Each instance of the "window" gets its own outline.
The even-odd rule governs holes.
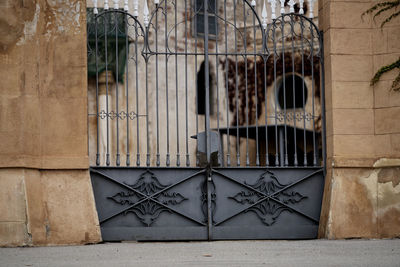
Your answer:
[[[205,115],[206,111],[206,91],[205,70],[205,62],[203,61],[197,74],[197,110],[199,115]],[[213,97],[213,77],[211,74],[212,67],[210,63],[209,84],[209,97],[210,111],[210,115],[214,114],[213,113],[213,101],[212,103]]]
[[[204,20],[205,16],[204,15],[204,0],[194,0],[194,14],[195,12],[193,27],[193,36],[195,37],[199,37],[204,36]],[[208,26],[209,35],[211,39],[215,39],[218,33],[218,30],[217,19],[215,15],[217,10],[217,1],[215,0],[209,0],[208,3],[208,20],[209,28]]]
[[[88,61],[88,77],[92,78],[96,77],[96,73],[102,73],[106,68],[106,46],[107,48],[107,69],[113,72],[114,77],[116,77],[116,70],[118,70],[118,82],[123,83],[124,79],[126,59],[126,23],[125,15],[122,13],[104,15],[97,18],[97,40],[96,37],[96,17],[93,11],[93,8],[87,8],[87,35],[88,49],[93,52],[88,53],[87,63]],[[116,52],[117,42],[118,44],[118,69],[116,65]],[[97,43],[98,50],[97,67],[96,65],[96,41]],[[118,35],[116,39],[114,27],[118,26]],[[104,34],[106,28],[107,30],[107,44]],[[105,10],[101,8],[98,8],[99,14]]]
[[[304,108],[305,104],[307,101],[307,88],[305,83],[303,79],[298,75],[294,75],[294,84],[293,81],[293,74],[288,74],[281,82],[278,88],[277,100],[282,110],[285,106],[285,99],[286,101],[286,109],[300,108]],[[304,87],[304,99],[303,99],[303,85]]]

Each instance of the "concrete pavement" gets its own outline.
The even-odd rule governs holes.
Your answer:
[[[126,266],[353,266],[400,266],[400,239],[395,240],[346,240],[334,241],[322,240],[300,241],[234,241],[212,242],[180,242],[158,243],[110,243],[86,246],[56,247],[15,248],[0,248],[0,267],[27,266],[86,266],[90,267],[115,266],[121,267]]]

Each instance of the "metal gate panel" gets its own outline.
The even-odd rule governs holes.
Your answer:
[[[319,217],[323,190],[323,170],[319,168],[301,169],[278,168],[262,169],[241,168],[235,169],[224,168],[213,170],[212,180],[215,191],[212,231],[211,235],[213,240],[224,239],[304,239],[317,237]]]
[[[313,1],[282,1],[279,9],[277,0],[266,1],[232,0],[179,0],[143,1],[133,0],[133,13],[129,12],[130,2],[126,1],[122,10],[116,1],[111,9],[105,0],[104,10],[98,10],[96,0],[92,18],[88,15],[88,70],[91,77],[88,106],[90,171],[103,241],[144,240],[306,239],[317,238],[326,164],[323,44],[322,34],[313,20]],[[267,2],[272,12],[270,19],[267,13]],[[308,18],[304,13],[308,9]]]
[[[122,240],[208,240],[207,222],[207,215],[202,208],[206,203],[206,193],[204,188],[205,174],[204,170],[198,169],[178,169],[170,168],[166,169],[128,168],[91,168],[91,175],[103,240],[111,241]]]

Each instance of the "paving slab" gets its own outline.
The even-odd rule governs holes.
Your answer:
[[[339,240],[335,241],[327,240],[292,241],[232,241],[210,242],[166,242],[136,243],[111,243],[83,246],[57,247],[5,248],[0,248],[0,267],[27,266],[66,266],[70,267],[79,266],[91,267],[116,266],[120,267],[127,266],[353,266],[400,266],[400,239],[393,240]]]

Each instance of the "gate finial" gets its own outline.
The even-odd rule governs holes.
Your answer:
[[[144,18],[144,23],[145,27],[148,27],[149,23],[149,11],[147,3],[147,0],[145,0],[144,3],[144,8],[143,12]]]
[[[125,11],[129,11],[128,0],[125,0],[124,3],[124,9]]]
[[[304,6],[304,0],[299,0],[300,7],[299,14],[303,15],[304,13],[303,4]]]
[[[267,27],[267,11],[266,4],[265,0],[264,0],[262,12],[262,25],[264,29],[264,31]]]
[[[109,9],[109,5],[108,0],[104,0],[104,10],[108,10]]]
[[[312,18],[310,19],[314,18],[314,12],[313,14],[314,4],[315,0],[309,0],[310,7],[310,11],[309,18]]]
[[[98,7],[97,9],[98,6],[98,2],[97,4],[98,1],[97,0],[93,0],[94,8],[93,10],[94,14],[98,14]]]
[[[295,3],[296,4],[295,0],[290,0],[288,3],[288,4],[290,7],[290,13],[294,13],[295,12],[294,7]]]
[[[134,8],[133,12],[133,16],[137,18],[138,16],[138,0],[134,0],[133,3],[133,8]]]
[[[268,0],[268,4],[269,2],[271,7],[271,13],[272,11],[271,17],[272,19],[276,19],[276,1],[278,0]]]
[[[284,8],[285,4],[285,0],[280,0],[281,6],[280,12],[282,16],[282,14],[285,14],[285,9]]]

